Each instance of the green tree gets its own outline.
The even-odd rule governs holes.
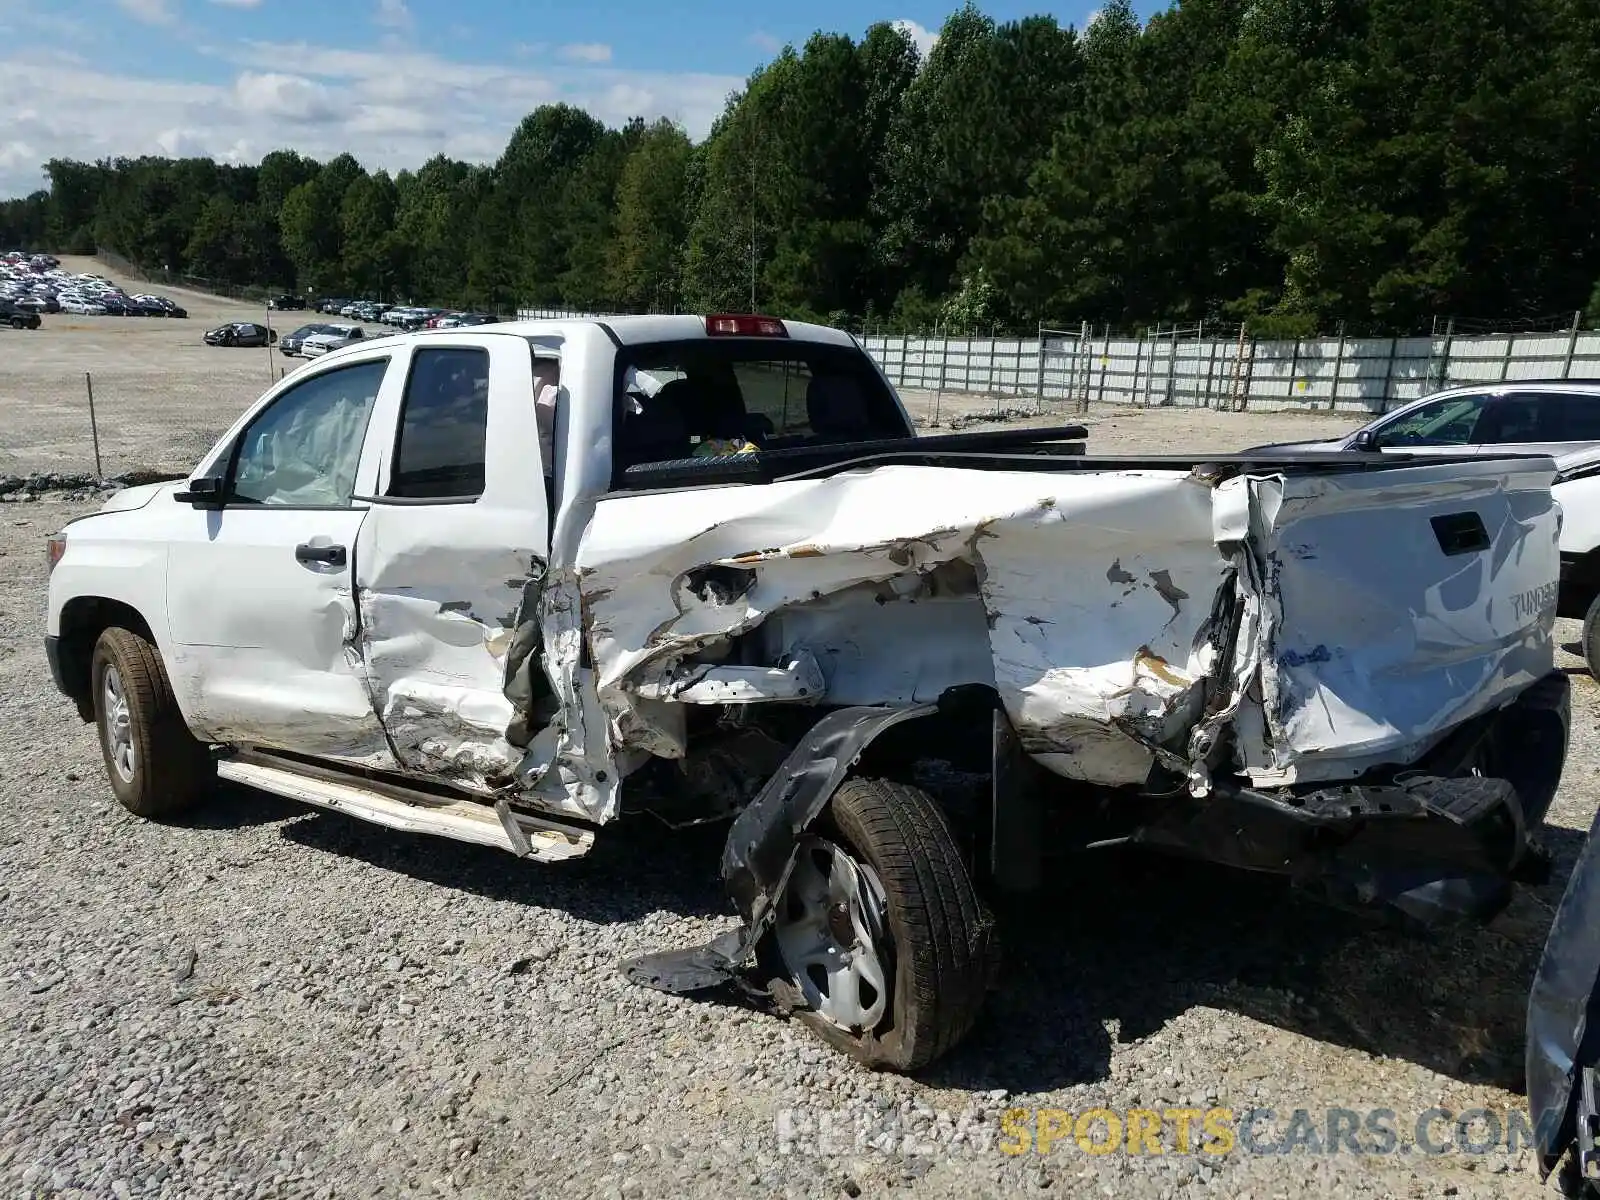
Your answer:
[[[607,290],[618,303],[640,311],[671,312],[679,305],[683,244],[687,234],[688,188],[693,147],[681,128],[662,119],[645,131],[623,165],[617,188],[616,232],[607,252]]]
[[[360,175],[351,182],[341,201],[339,221],[342,272],[351,287],[363,295],[378,296],[387,294],[396,282],[396,244],[394,233],[396,206],[396,188],[388,173],[381,171],[373,175]]]

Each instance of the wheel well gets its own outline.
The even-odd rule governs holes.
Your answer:
[[[122,626],[154,643],[150,628],[139,612],[125,603],[101,597],[77,597],[68,601],[61,614],[58,652],[63,683],[84,721],[93,720],[91,665],[94,648],[100,636],[107,628]]]

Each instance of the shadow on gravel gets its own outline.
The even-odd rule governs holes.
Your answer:
[[[598,922],[633,920],[656,911],[696,917],[729,915],[732,911],[717,872],[727,826],[702,826],[674,832],[643,815],[606,828],[585,858],[561,865],[525,864],[506,852],[423,835],[409,835],[334,814],[313,811],[306,819],[285,825],[281,835],[297,844],[353,858],[433,884],[511,903],[558,908],[582,919]]]
[[[1123,1043],[1148,1035],[1196,1005],[1229,1010],[1313,1039],[1413,1062],[1458,1080],[1522,1091],[1525,1001],[1548,926],[1584,837],[1578,831],[1546,827],[1541,836],[1556,861],[1548,884],[1521,888],[1510,909],[1489,928],[1475,926],[1425,936],[1404,932],[1297,897],[1282,880],[1134,852],[1108,852],[1072,861],[1055,877],[1067,881],[1028,904],[1000,910],[1005,962],[979,1025],[953,1054],[921,1075],[938,1086],[1037,1092],[1105,1079],[1111,1055],[1110,1022]],[[552,907],[597,923],[633,920],[656,911],[694,917],[726,916],[731,910],[717,874],[725,825],[672,832],[643,817],[608,828],[587,858],[561,866],[524,865],[503,852],[383,828],[315,810],[283,826],[282,836],[300,845],[355,859],[429,883],[516,904]],[[195,819],[203,828],[275,820],[307,810],[244,789],[232,789],[227,801]]]
[[[1152,1033],[1197,1004],[1232,1011],[1314,1039],[1416,1063],[1461,1081],[1523,1091],[1523,1039],[1527,995],[1550,921],[1584,837],[1574,830],[1546,828],[1542,838],[1557,860],[1549,883],[1523,890],[1494,924],[1423,936],[1406,933],[1296,897],[1281,880],[1129,852],[1081,860],[1060,892],[1000,913],[1006,960],[979,1027],[950,1058],[929,1068],[924,1080],[942,1086],[1034,1092],[1104,1079],[1111,1052],[1109,1021],[1123,1044]]]
[[[195,830],[221,830],[240,829],[283,821],[306,811],[304,806],[256,789],[225,782],[217,782],[215,796],[209,801],[172,817],[165,823]]]

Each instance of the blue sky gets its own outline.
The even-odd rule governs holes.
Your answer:
[[[414,167],[436,152],[480,162],[495,159],[520,117],[544,101],[569,100],[614,125],[633,115],[674,118],[695,138],[703,136],[731,91],[786,42],[800,44],[817,28],[859,36],[873,21],[900,21],[925,48],[957,3],[928,4],[913,0],[815,0],[806,4],[755,5],[697,0],[611,0],[603,5],[540,0],[14,0],[0,0],[0,197],[42,186],[41,163],[54,155],[90,159],[107,155],[201,154],[248,163],[285,145],[322,158],[348,149],[372,169]],[[981,6],[999,21],[1042,11],[1082,28],[1094,4],[1052,10],[1007,0]]]

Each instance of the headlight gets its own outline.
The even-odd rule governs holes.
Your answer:
[[[58,533],[50,536],[47,540],[47,575],[52,572],[63,556],[66,548],[66,533]]]

